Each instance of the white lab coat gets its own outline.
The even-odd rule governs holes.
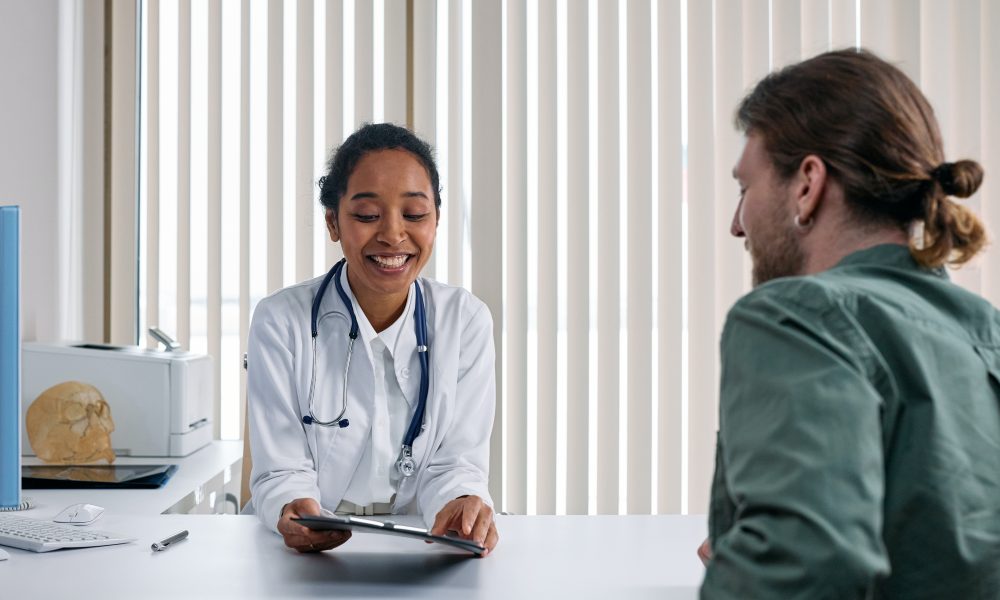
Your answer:
[[[275,531],[282,507],[296,498],[315,498],[325,508],[334,511],[343,498],[368,443],[373,413],[374,372],[362,339],[356,340],[349,374],[346,428],[302,424],[302,415],[307,415],[312,362],[310,319],[311,304],[322,277],[280,290],[259,302],[253,316],[248,343],[248,421],[253,465],[250,484],[253,508],[264,525]],[[396,514],[420,514],[429,528],[444,504],[461,495],[477,495],[492,507],[488,490],[489,446],[495,407],[494,347],[491,315],[486,305],[466,290],[421,278],[427,317],[430,383],[423,429],[412,446],[417,472],[411,477],[401,479],[393,508]],[[319,419],[330,420],[340,411],[350,318],[332,281],[321,300],[314,412]],[[395,366],[403,394],[414,408],[418,400],[420,372],[412,310],[398,339]]]

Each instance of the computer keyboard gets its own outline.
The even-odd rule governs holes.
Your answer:
[[[0,544],[35,552],[45,552],[65,548],[79,548],[120,544],[135,541],[135,538],[128,538],[109,532],[86,529],[74,526],[57,524],[49,521],[14,515],[0,514]]]

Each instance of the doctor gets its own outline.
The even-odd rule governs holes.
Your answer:
[[[489,443],[495,404],[494,353],[491,315],[485,304],[466,290],[418,277],[433,248],[441,203],[438,174],[430,146],[404,128],[389,124],[367,124],[351,135],[337,151],[319,185],[330,239],[341,244],[345,258],[324,276],[280,290],[259,302],[254,314],[248,341],[248,413],[253,467],[251,477],[252,506],[264,525],[282,535],[287,546],[304,553],[337,547],[350,537],[350,532],[314,532],[290,520],[295,517],[320,514],[323,510],[352,514],[420,514],[434,535],[451,530],[492,550],[498,541],[488,483]]]

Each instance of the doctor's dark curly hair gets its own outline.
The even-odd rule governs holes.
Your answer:
[[[439,175],[433,155],[433,148],[406,128],[390,123],[366,123],[345,140],[336,151],[328,164],[327,174],[319,179],[320,201],[323,207],[337,214],[341,197],[346,193],[349,178],[363,156],[371,152],[393,149],[404,150],[414,155],[421,163],[427,172],[434,194],[435,207],[440,208],[441,202]]]

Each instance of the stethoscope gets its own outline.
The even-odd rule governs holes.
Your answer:
[[[311,309],[312,371],[308,400],[309,414],[302,417],[303,423],[307,425],[315,424],[326,427],[335,425],[342,428],[349,426],[349,420],[343,417],[346,412],[348,378],[354,343],[358,336],[359,329],[352,303],[343,287],[340,276],[347,259],[341,259],[325,276],[314,298]],[[316,417],[313,408],[317,363],[317,346],[319,311],[322,299],[331,280],[333,280],[337,291],[350,316],[351,324],[349,335],[348,350],[343,379],[342,405],[340,413],[331,421],[322,421]],[[416,466],[412,456],[412,446],[421,431],[429,388],[429,366],[426,317],[422,293],[419,284],[415,282],[415,302],[414,315],[418,357],[421,369],[419,396],[417,407],[403,440],[400,454],[396,466],[402,476],[409,477],[414,474]]]

